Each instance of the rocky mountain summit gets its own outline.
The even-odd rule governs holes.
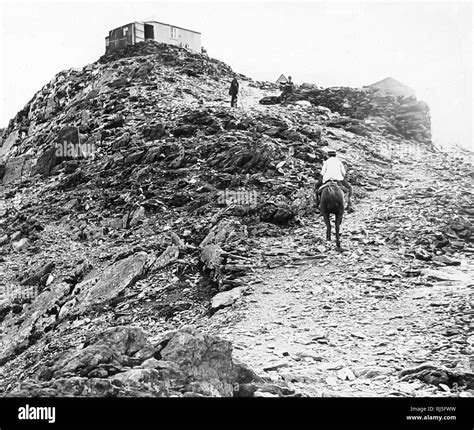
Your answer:
[[[472,395],[472,281],[465,282],[472,260],[472,163],[469,154],[440,153],[431,143],[428,109],[422,102],[351,89],[321,89],[302,85],[287,102],[275,104],[279,93],[275,85],[240,76],[240,106],[231,110],[228,89],[234,71],[222,62],[179,48],[150,41],[133,45],[86,66],[58,73],[11,121],[3,132],[0,150],[0,345],[0,393],[9,396],[280,396],[333,395],[347,391],[347,384],[372,388],[372,393],[399,395],[409,378],[420,382],[410,393],[423,395],[452,394]],[[415,360],[409,350],[394,353],[397,363],[377,362],[379,355],[366,356],[364,367],[339,350],[352,342],[343,337],[352,325],[361,323],[356,308],[374,310],[374,297],[389,309],[395,301],[412,303],[404,294],[421,294],[419,288],[431,289],[437,305],[426,304],[427,334],[441,321],[456,350],[429,344],[438,353]],[[332,244],[323,242],[322,223],[315,210],[313,188],[328,146],[336,150],[348,169],[348,179],[354,186],[357,211],[345,218],[342,229],[344,250],[337,254]],[[371,321],[372,329],[355,339],[367,341],[364,353],[385,342],[377,328],[384,311]],[[412,327],[408,316],[403,316],[404,328],[390,335],[397,346]],[[329,310],[342,304],[352,313],[339,320]],[[299,282],[292,271],[296,266],[309,271]],[[457,288],[436,289],[441,281]],[[345,363],[330,367],[336,356]],[[314,331],[329,323],[323,334]],[[443,311],[433,320],[431,311]],[[279,345],[270,348],[277,336]]]

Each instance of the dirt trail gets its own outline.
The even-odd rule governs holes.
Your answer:
[[[371,396],[376,395],[449,395],[441,389],[418,382],[400,382],[397,377],[398,371],[427,362],[443,366],[468,369],[468,356],[459,354],[460,345],[446,338],[446,326],[453,322],[452,306],[468,296],[468,282],[437,282],[430,284],[417,278],[403,276],[402,272],[410,263],[401,250],[387,246],[379,235],[380,225],[374,227],[374,218],[383,206],[403,192],[403,185],[420,188],[430,180],[430,172],[416,169],[409,165],[398,165],[393,172],[407,180],[399,187],[370,193],[368,197],[358,201],[355,213],[346,215],[342,227],[344,253],[336,252],[334,243],[328,244],[323,241],[324,231],[322,219],[315,216],[314,224],[297,229],[289,236],[263,239],[262,266],[255,271],[255,283],[248,294],[235,307],[222,310],[212,317],[208,329],[232,341],[236,349],[234,354],[262,374],[271,375],[275,382],[283,380],[298,391],[311,395]],[[466,270],[463,263],[458,273]],[[412,217],[417,216],[414,206]]]

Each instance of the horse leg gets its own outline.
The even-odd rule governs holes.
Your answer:
[[[342,182],[343,185],[347,188],[348,192],[347,204],[347,208],[351,208],[352,210],[352,203],[353,189],[350,183],[345,179]]]
[[[336,244],[337,248],[340,248],[340,226],[342,222],[342,218],[343,216],[341,212],[336,214],[335,221],[336,239]]]
[[[327,229],[327,232],[326,237],[329,242],[331,239],[331,229],[330,218],[330,214],[325,212],[324,214],[323,212],[324,221],[326,225]]]

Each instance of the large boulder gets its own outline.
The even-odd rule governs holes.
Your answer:
[[[211,305],[211,311],[216,311],[222,308],[230,306],[238,300],[242,295],[245,288],[243,287],[238,287],[231,290],[223,292],[217,294],[212,298]]]
[[[151,395],[154,397],[167,397],[170,393],[167,386],[168,384],[162,378],[160,372],[154,369],[132,369],[125,372],[123,372],[115,376],[112,380],[112,384],[124,387],[129,391],[133,391],[133,397],[147,397]]]
[[[146,335],[140,328],[119,326],[108,330],[92,338],[86,347],[72,352],[67,352],[59,356],[52,366],[45,366],[39,374],[39,380],[47,380],[70,376],[98,376],[102,377],[117,373],[121,370],[124,364],[128,362],[127,356],[131,356],[146,346]]]
[[[264,221],[271,222],[278,225],[282,225],[286,224],[294,218],[296,214],[294,209],[289,201],[285,196],[281,195],[277,195],[264,203],[259,207],[258,212],[261,220]]]
[[[158,352],[160,359],[178,364],[180,377],[172,383],[172,387],[183,385],[183,391],[189,391],[208,396],[221,396],[228,397],[233,395],[234,385],[236,381],[236,372],[232,358],[232,346],[230,342],[216,337],[202,334],[190,326],[169,334],[162,339],[160,343],[162,347]]]
[[[57,149],[54,145],[50,145],[43,151],[39,157],[35,166],[32,170],[32,175],[39,174],[43,176],[48,176],[52,170],[60,161],[56,154]]]
[[[254,383],[259,384],[263,381],[244,364],[233,361],[231,343],[217,337],[203,334],[190,326],[167,334],[156,344],[148,343],[143,331],[136,327],[115,327],[90,338],[84,347],[59,354],[50,364],[41,368],[36,378],[24,381],[7,395],[12,396],[105,396],[109,397],[124,396],[211,396],[228,397],[236,395],[241,396],[252,396],[257,389]]]
[[[144,275],[147,268],[148,254],[143,251],[112,264],[95,276],[88,277],[74,288],[73,293],[73,298],[62,307],[59,317],[63,317],[70,313],[81,313],[87,310],[92,306],[110,301],[123,293],[128,288],[132,286]]]

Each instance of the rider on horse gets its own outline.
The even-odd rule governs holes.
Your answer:
[[[352,191],[352,187],[349,182],[345,178],[346,172],[343,164],[336,156],[336,150],[328,150],[328,158],[323,164],[321,171],[322,179],[319,180],[316,185],[316,194],[317,202],[316,202],[318,209],[320,202],[320,196],[322,185],[326,183],[331,180],[336,181],[345,187],[349,190],[348,201],[348,209],[353,210],[351,203]]]

